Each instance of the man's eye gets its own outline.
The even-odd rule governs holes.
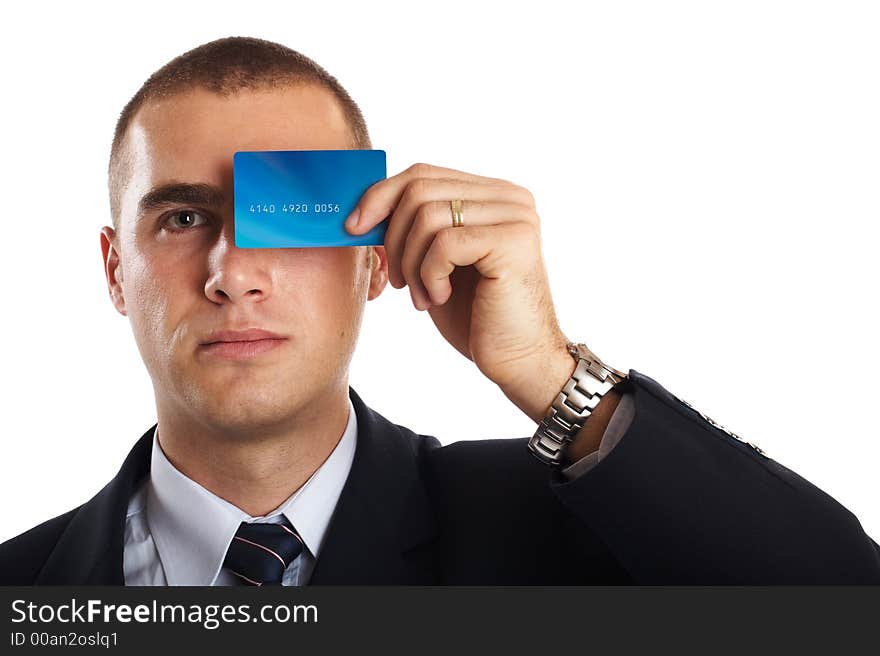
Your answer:
[[[179,210],[169,215],[163,223],[170,228],[172,232],[181,232],[198,224],[199,219],[206,223],[205,217],[198,212],[191,210]]]

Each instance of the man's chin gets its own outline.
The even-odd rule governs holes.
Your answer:
[[[243,376],[227,378],[223,376],[213,376],[208,380],[197,382],[192,380],[188,390],[180,390],[189,414],[194,415],[198,422],[229,430],[244,429],[258,430],[285,423],[297,414],[297,398],[301,391],[292,386],[287,386],[275,374],[275,377]]]
[[[219,431],[232,434],[237,433],[244,435],[256,435],[277,430],[289,422],[296,413],[289,405],[273,404],[264,399],[260,401],[243,399],[231,399],[225,402],[218,399],[213,399],[208,403],[193,411],[200,415],[200,423],[204,423]]]

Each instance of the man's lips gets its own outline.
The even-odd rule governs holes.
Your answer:
[[[226,359],[237,360],[249,359],[278,347],[287,341],[286,337],[266,330],[253,328],[244,330],[222,330],[212,331],[200,344],[200,350],[205,353]]]
[[[206,345],[219,342],[246,342],[264,340],[279,340],[286,339],[286,337],[266,330],[255,328],[243,330],[219,330],[211,331],[199,344]]]

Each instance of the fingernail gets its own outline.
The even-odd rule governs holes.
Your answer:
[[[346,228],[350,231],[356,228],[359,220],[360,214],[360,208],[356,208],[348,217],[345,222]]]

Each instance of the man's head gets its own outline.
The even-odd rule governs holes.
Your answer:
[[[119,312],[129,317],[140,353],[150,374],[159,406],[209,428],[256,434],[288,421],[328,390],[337,390],[346,377],[366,301],[380,294],[388,278],[384,248],[238,249],[234,244],[232,155],[239,150],[334,149],[371,148],[360,110],[334,78],[308,58],[278,44],[250,38],[229,38],[211,42],[181,55],[153,74],[122,111],[114,138],[109,169],[109,189],[113,226],[101,230],[101,248],[111,299]],[[220,359],[201,346],[211,331],[262,328],[288,338],[278,347],[248,360]]]

